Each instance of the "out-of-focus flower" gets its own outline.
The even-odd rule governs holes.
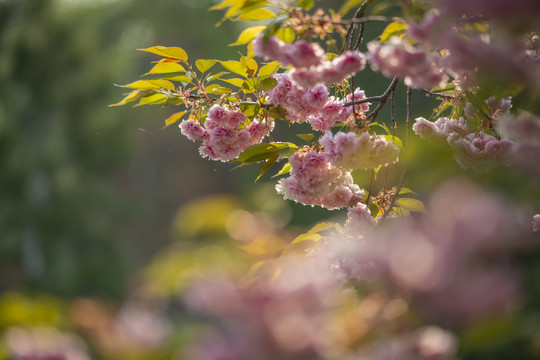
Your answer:
[[[532,222],[533,226],[533,231],[540,231],[540,214],[537,214],[533,216],[533,220]]]
[[[63,332],[51,327],[35,327],[31,328],[13,327],[6,330],[3,336],[3,341],[7,354],[11,359],[18,360],[90,360],[86,347],[83,341],[74,334]]]

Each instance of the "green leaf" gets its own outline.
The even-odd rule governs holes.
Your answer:
[[[316,233],[307,233],[297,236],[291,243],[291,245],[296,244],[307,241],[310,241],[317,242],[322,239],[322,236]]]
[[[232,60],[228,60],[230,61],[220,61],[221,65],[227,69],[228,70],[236,74],[246,77],[247,73],[246,72],[246,67],[241,62]]]
[[[314,0],[298,0],[298,5],[302,8],[306,10],[308,10],[312,8],[313,6]]]
[[[186,83],[191,83],[191,79],[188,77],[184,75],[167,75],[162,77],[162,79],[165,79],[171,81],[176,81]]]
[[[221,72],[214,74],[210,74],[206,79],[206,81],[210,82],[216,80],[220,79],[223,75],[229,74],[229,72]]]
[[[200,59],[196,61],[195,64],[198,70],[202,73],[206,72],[208,70],[214,66],[216,64],[217,60],[211,59]]]
[[[276,175],[272,176],[272,178],[282,175],[288,174],[290,171],[292,167],[292,166],[288,161]]]
[[[392,22],[385,28],[383,32],[380,36],[380,41],[381,43],[388,42],[392,36],[399,36],[403,34],[404,34],[408,27],[408,24],[405,22]]]
[[[321,232],[335,227],[335,223],[331,222],[322,222],[317,224],[313,227],[307,232],[308,234],[315,233],[319,233]]]
[[[271,11],[267,9],[261,8],[254,10],[242,14],[235,20],[252,21],[257,21],[269,19],[275,17],[275,14]]]
[[[249,119],[253,119],[258,113],[260,109],[260,105],[255,103],[240,103],[240,109]]]
[[[233,91],[229,88],[222,87],[216,84],[210,84],[205,88],[205,92],[211,94],[219,95],[224,94],[230,93]]]
[[[183,67],[179,64],[175,62],[162,62],[158,63],[147,73],[145,75],[153,74],[174,73],[184,73],[185,71],[184,67]]]
[[[240,60],[240,61],[247,69],[247,73],[252,76],[257,72],[258,66],[257,62],[254,59],[247,56],[242,56]]]
[[[127,104],[127,103],[135,101],[139,99],[146,94],[144,93],[146,92],[137,90],[133,90],[126,96],[120,101],[116,103],[108,105],[109,107],[120,106]]]
[[[260,82],[260,86],[261,90],[266,91],[268,91],[272,89],[277,86],[277,80],[273,78],[266,78],[261,81]]]
[[[415,192],[410,189],[410,188],[403,187],[399,190],[398,194],[402,195],[401,194],[413,193]]]
[[[245,163],[259,162],[267,159],[273,156],[276,152],[280,152],[287,149],[296,150],[298,147],[294,144],[286,142],[282,143],[268,143],[256,144],[249,147],[234,161]]]
[[[389,135],[390,135],[390,131],[387,126],[387,125],[383,123],[374,122],[369,125],[370,127],[373,126],[377,126],[385,130],[385,132]]]
[[[243,30],[240,34],[237,40],[233,43],[229,44],[229,46],[235,46],[247,44],[249,42],[266,29],[266,25],[260,25],[262,26],[257,26],[249,27]]]
[[[313,133],[310,133],[306,134],[296,134],[296,136],[305,141],[309,143],[314,137],[314,135]]]
[[[175,113],[165,120],[165,127],[167,127],[179,121],[186,112],[184,111],[176,113]]]
[[[283,41],[287,43],[291,43],[295,40],[296,36],[294,32],[291,28],[281,28],[276,31],[275,36]]]
[[[401,140],[397,137],[394,135],[384,135],[384,137],[387,141],[391,141],[392,142],[396,145],[401,148],[403,148],[403,144]]]
[[[139,102],[136,106],[146,105],[153,104],[159,104],[164,103],[167,99],[167,97],[163,94],[157,93],[152,94],[146,95],[141,98]]]
[[[150,48],[140,49],[136,50],[148,52],[159,55],[164,57],[176,59],[186,61],[188,60],[188,56],[186,52],[182,48],[176,47],[155,46]]]
[[[420,200],[412,198],[399,198],[396,202],[396,204],[400,207],[410,211],[416,212],[427,213],[427,211],[424,205]]]
[[[154,90],[162,88],[170,90],[175,90],[174,84],[169,81],[161,79],[156,79],[152,80],[139,80],[129,84],[124,87],[137,89],[142,90]]]
[[[231,84],[238,87],[242,87],[244,80],[239,78],[232,78],[228,79],[220,79],[220,80]]]
[[[259,80],[258,78],[250,78],[246,80],[245,80],[242,86],[242,87],[244,90],[244,92],[254,92],[258,89],[260,85]]]
[[[258,75],[261,79],[271,76],[279,70],[280,66],[279,62],[275,61],[270,63],[269,63],[260,67]]]
[[[271,166],[275,163],[279,156],[279,155],[280,154],[276,153],[269,158],[268,158],[261,168],[260,172],[255,181],[255,182],[265,173],[269,170]]]

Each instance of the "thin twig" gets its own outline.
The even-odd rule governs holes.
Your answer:
[[[366,21],[357,22],[354,20],[364,18],[364,14],[367,7],[374,0],[365,0],[360,6],[355,13],[352,20],[351,20],[346,24],[341,25],[350,25],[345,36],[345,41],[340,52],[341,54],[345,50],[346,46],[349,50],[351,50],[356,47],[356,43],[359,45],[359,43],[363,37],[364,31],[365,30],[364,23]],[[353,47],[353,41],[354,33],[356,28],[356,24],[361,24],[360,34],[358,39]],[[337,24],[341,22],[331,22],[334,24]]]
[[[412,90],[411,92],[411,87],[407,86],[406,97],[406,106],[407,110],[406,115],[405,139],[405,144],[408,145],[408,138],[409,126],[411,119],[412,113],[411,100]]]
[[[456,97],[453,95],[449,95],[437,93],[432,92],[426,89],[420,88],[418,89],[430,96],[443,98],[444,99],[453,99]]]
[[[381,95],[378,106],[370,113],[367,117],[368,122],[371,122],[375,120],[377,116],[380,111],[384,106],[390,94],[396,87],[399,81],[399,77],[394,77],[394,78],[385,92]]]
[[[383,221],[394,206],[397,199],[400,191],[403,186],[404,180],[407,170],[407,168],[404,168],[399,181],[398,186],[394,195],[392,198],[388,208],[385,210],[380,220],[379,221],[379,225]]]
[[[394,133],[394,130],[396,126],[395,117],[395,89],[392,89],[390,94],[391,106],[391,115],[392,129],[392,133]]]

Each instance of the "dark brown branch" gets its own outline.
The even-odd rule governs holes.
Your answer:
[[[394,77],[394,78],[387,89],[386,90],[380,97],[379,103],[377,107],[367,116],[367,120],[370,122],[374,121],[380,111],[384,106],[391,92],[394,91],[397,86],[399,82],[399,78],[398,77]]]

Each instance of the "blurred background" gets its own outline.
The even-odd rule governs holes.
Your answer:
[[[164,119],[178,110],[159,107],[107,107],[120,99],[124,91],[113,84],[128,84],[149,70],[153,55],[134,50],[157,45],[184,47],[191,58],[236,59],[239,48],[229,47],[245,24],[226,22],[218,30],[214,26],[223,13],[207,11],[212,0],[0,0],[0,333],[22,324],[49,324],[61,329],[81,329],[96,345],[94,357],[117,358],[171,358],[165,349],[159,356],[135,349],[129,356],[119,344],[143,342],[148,350],[169,330],[167,323],[150,314],[160,308],[155,302],[178,291],[187,279],[209,269],[242,274],[252,262],[279,254],[301,229],[327,217],[343,217],[343,213],[290,204],[274,193],[275,178],[254,183],[259,167],[243,167],[232,171],[233,166],[199,158],[197,145],[182,137],[176,125],[164,129]],[[460,172],[498,189],[512,192],[513,199],[539,198],[535,184],[503,171],[486,174],[461,171],[449,152],[428,150],[412,144],[408,156],[411,161],[406,185],[425,194],[443,180]],[[360,83],[371,83],[369,96],[385,91],[388,81],[374,82],[372,73],[359,74]],[[415,93],[415,113],[424,114],[435,102]],[[124,329],[122,341],[106,326],[114,314]],[[358,176],[359,185],[366,186],[370,177]],[[403,116],[404,102],[397,104],[398,116]],[[186,334],[178,334],[172,338],[186,341]],[[374,26],[371,33],[378,34],[381,29]],[[441,171],[431,171],[436,163]],[[388,108],[380,116],[388,117]],[[145,328],[143,337],[138,327]],[[114,347],[107,338],[115,339]],[[0,359],[5,357],[0,346]]]

